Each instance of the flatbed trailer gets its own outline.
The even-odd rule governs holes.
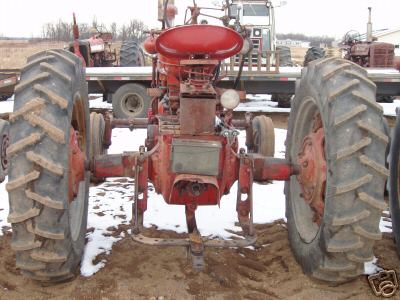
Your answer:
[[[18,83],[20,70],[16,69],[3,69],[1,70],[0,71],[0,101],[5,100],[11,96],[14,92],[14,88],[17,83]]]
[[[86,68],[86,79],[88,83],[89,93],[113,94],[120,86],[129,83],[138,83],[150,88],[152,77],[152,67],[100,67],[95,68]],[[262,94],[281,93],[294,94],[295,90],[295,81],[301,77],[301,67],[280,67],[278,72],[273,72],[251,71],[247,70],[243,71],[241,78],[241,88],[249,94]],[[385,95],[400,96],[400,72],[395,69],[367,69],[368,76],[377,86],[377,95]],[[12,94],[14,87],[17,83],[19,78],[19,69],[5,69],[0,71],[0,94]],[[226,88],[232,87],[233,83],[236,79],[237,71],[235,70],[221,74],[222,78],[218,84],[219,87]]]
[[[88,83],[90,93],[112,94],[121,86],[128,83],[138,83],[150,88],[152,77],[152,67],[109,67],[107,68],[86,68],[86,79]],[[249,94],[263,94],[280,93],[295,94],[295,83],[301,76],[301,67],[280,67],[278,72],[251,71],[247,70],[243,71],[240,82],[241,88]],[[377,86],[377,95],[383,95],[400,96],[400,72],[395,69],[367,69],[369,79],[373,81]],[[228,88],[232,87],[237,75],[237,71],[233,70],[225,73],[221,73],[222,79],[218,82],[217,86],[223,88]]]
[[[104,101],[113,102],[114,95],[118,90],[122,90],[129,85],[141,88],[141,93],[145,94],[146,88],[151,88],[152,78],[152,67],[98,67],[94,68],[86,68],[86,80],[88,84],[89,93],[93,93],[103,94]],[[260,66],[254,67],[245,67],[241,75],[239,88],[249,94],[270,94],[274,93],[291,94],[295,93],[296,80],[300,79],[302,67],[282,67],[276,68],[272,67],[265,70]],[[375,83],[377,87],[377,95],[400,96],[400,72],[395,69],[367,69],[369,79]],[[13,94],[14,87],[17,83],[19,79],[19,70],[15,69],[7,70],[0,70],[0,95],[4,98],[8,97]],[[221,88],[232,88],[237,76],[238,68],[231,65],[221,67],[220,78],[216,85]],[[144,95],[142,102],[149,102],[144,105],[148,107],[151,97]],[[142,106],[142,114],[135,117],[145,117],[145,110]],[[119,97],[124,97],[119,94]]]

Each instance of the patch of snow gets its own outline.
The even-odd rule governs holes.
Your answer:
[[[7,222],[8,215],[9,213],[9,209],[8,194],[5,188],[7,182],[8,180],[7,176],[4,182],[0,183],[0,199],[1,203],[0,208],[0,235],[3,235],[3,230],[11,231],[11,224]]]
[[[112,104],[105,101],[103,101],[103,96],[101,95],[89,95],[93,97],[98,96],[98,97],[89,101],[89,107],[92,108],[97,108],[112,109]]]
[[[393,102],[394,103],[379,103],[382,107],[384,111],[384,115],[389,116],[396,116],[396,108],[399,107],[400,107],[400,100],[395,99]]]
[[[14,101],[14,94],[12,97],[5,101],[0,101],[0,113],[4,113],[11,112],[13,111]]]
[[[237,111],[260,112],[269,112],[288,113],[290,112],[290,108],[283,108],[277,107],[278,103],[276,102],[271,101],[271,95],[266,94],[264,95],[260,94],[254,95],[251,94],[246,96],[249,101],[238,104],[240,105],[235,109],[233,110]]]
[[[377,259],[375,256],[372,261],[364,263],[364,274],[366,275],[370,275],[378,273],[378,272],[383,270],[383,269],[376,265],[377,261]]]
[[[392,232],[392,222],[388,221],[386,217],[384,220],[383,216],[380,221],[379,227],[381,232]],[[383,212],[387,215],[389,215],[389,211],[385,211]]]

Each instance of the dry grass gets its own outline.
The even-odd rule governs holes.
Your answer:
[[[20,68],[26,63],[26,59],[31,55],[38,52],[49,49],[63,48],[67,46],[68,43],[58,42],[32,42],[25,40],[0,40],[0,69],[9,69]],[[292,61],[297,65],[302,65],[307,48],[295,47],[291,47]],[[119,56],[119,50],[121,46],[121,42],[117,42],[112,45],[112,50],[116,49],[116,52]]]
[[[304,57],[308,48],[296,47],[290,47],[291,51],[292,60],[294,64],[302,65],[304,60]]]
[[[51,43],[47,42],[38,42],[32,43],[25,41],[0,41],[0,69],[7,69],[20,68],[26,63],[26,59],[31,55],[38,52],[49,49],[63,48],[67,44],[58,42]]]
[[[305,55],[308,49],[309,48],[294,47],[290,47],[291,49],[292,60],[295,65],[303,65]],[[340,57],[340,53],[339,48],[332,48],[328,49],[325,49],[326,53],[327,56],[331,56]]]
[[[67,47],[69,43],[59,42],[34,42],[14,40],[0,40],[0,69],[16,69],[20,68],[25,65],[28,57],[36,53],[44,50],[53,49],[58,49]],[[112,45],[112,50],[116,49],[116,53],[119,54],[119,49],[121,46],[121,42],[117,42]]]

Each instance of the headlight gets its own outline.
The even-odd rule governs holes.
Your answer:
[[[253,30],[253,36],[256,37],[261,37],[261,33],[262,33],[261,29],[256,28],[254,29]]]
[[[238,106],[240,102],[240,97],[238,92],[232,89],[229,89],[222,93],[220,100],[221,104],[224,108],[232,110]]]

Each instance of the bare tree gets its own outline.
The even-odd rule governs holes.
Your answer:
[[[81,39],[86,39],[90,37],[90,29],[95,28],[101,32],[110,32],[112,35],[114,40],[122,40],[136,38],[141,41],[146,37],[144,32],[148,30],[147,26],[143,22],[139,20],[132,19],[128,24],[124,24],[119,27],[115,21],[109,27],[104,24],[99,24],[96,17],[94,17],[91,24],[83,23],[78,23],[79,30]],[[42,27],[42,38],[44,38],[56,41],[71,41],[73,38],[72,29],[72,24],[68,22],[65,22],[60,19],[55,23],[45,23]]]

